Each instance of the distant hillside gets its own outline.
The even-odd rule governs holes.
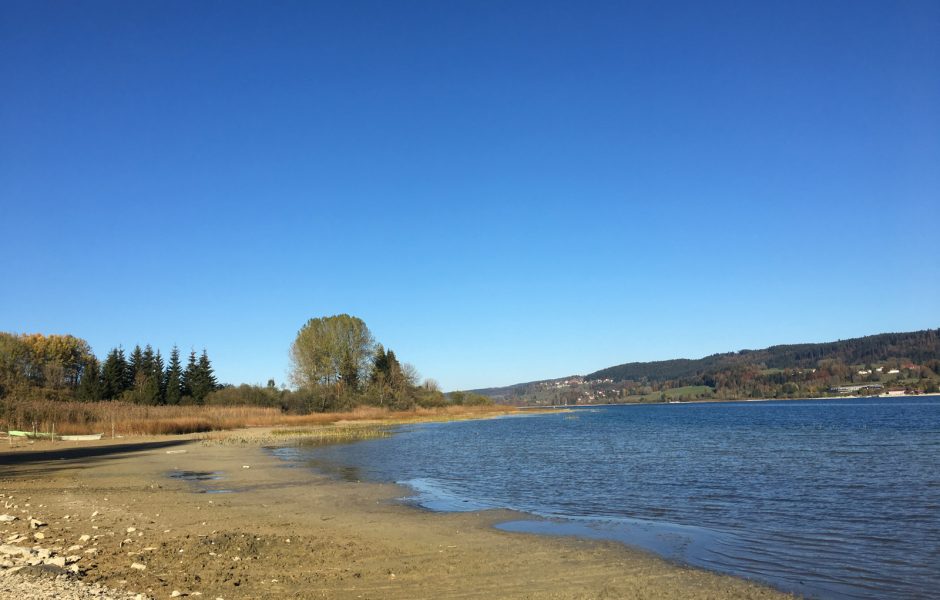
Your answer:
[[[914,393],[935,391],[940,383],[940,329],[901,333],[887,333],[833,342],[781,345],[758,350],[747,350],[711,355],[703,358],[627,363],[606,368],[587,375],[531,382],[473,391],[503,402],[522,404],[582,404],[616,402],[642,402],[771,397],[801,397],[855,393]]]
[[[813,368],[822,360],[838,360],[848,365],[860,365],[904,358],[916,364],[940,358],[940,329],[903,333],[887,333],[831,342],[773,346],[762,350],[748,350],[712,355],[699,359],[679,359],[649,362],[633,362],[606,368],[587,375],[585,380],[611,379],[615,381],[636,380],[662,381],[700,376],[710,371],[743,365],[762,365],[769,369]]]
[[[513,384],[508,386],[484,388],[479,389],[469,390],[470,392],[486,396],[495,399],[503,399],[523,395],[527,389],[533,386],[544,386],[562,384],[567,381],[571,381],[576,380],[580,382],[584,380],[582,376],[570,376],[561,378],[535,381]]]

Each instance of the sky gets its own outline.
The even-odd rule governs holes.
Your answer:
[[[56,2],[5,0],[0,6],[0,331],[74,334],[87,340],[100,357],[117,345],[207,350],[221,382],[287,381],[289,346],[307,319],[346,312],[362,318],[379,341],[449,391],[588,373],[614,364],[940,327],[940,3],[931,1],[653,2],[376,1],[318,2],[114,1]]]

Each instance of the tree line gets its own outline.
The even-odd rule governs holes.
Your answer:
[[[178,347],[174,346],[165,365],[159,349],[155,352],[149,344],[142,349],[138,344],[127,359],[122,348],[114,348],[108,354],[104,362],[99,366],[96,359],[92,358],[88,363],[76,391],[76,399],[86,401],[111,400],[118,399],[138,404],[155,405],[204,404],[208,396],[220,387],[205,348],[198,357],[194,350],[189,353],[187,364],[183,368]]]
[[[766,398],[798,398],[845,395],[845,388],[852,388],[856,394],[872,394],[878,389],[912,394],[940,392],[940,328],[912,332],[888,333],[824,343],[781,345],[760,349],[715,354],[701,358],[626,363],[594,372],[572,384],[557,385],[561,380],[538,381],[476,391],[505,402],[521,404],[665,401],[672,398],[695,400]]]
[[[103,362],[99,362],[86,341],[71,335],[22,334],[0,333],[0,398],[11,397],[30,399],[74,400],[91,402],[116,400],[148,405],[203,404],[211,393],[219,388],[211,362],[205,349],[199,356],[192,350],[185,366],[181,363],[179,348],[174,346],[165,364],[160,351],[148,344],[142,348],[138,344],[127,357],[122,347],[110,349]]]
[[[442,393],[433,379],[422,380],[413,366],[400,360],[394,351],[376,342],[371,332],[361,319],[345,314],[310,319],[299,331],[290,348],[292,389],[278,388],[273,378],[264,385],[219,385],[206,350],[199,355],[191,351],[184,366],[178,347],[174,346],[167,359],[150,345],[137,346],[127,355],[122,347],[112,348],[100,362],[86,341],[71,335],[56,335],[0,333],[0,398],[5,402],[21,400],[79,401],[83,402],[118,401],[144,405],[248,405],[276,407],[285,412],[302,413],[346,410],[363,405],[399,410],[455,404],[469,405],[492,404],[490,398],[469,392]]]
[[[297,388],[297,393],[309,399],[311,409],[320,411],[345,409],[364,404],[398,410],[461,403],[490,404],[492,400],[473,394],[452,393],[448,396],[440,391],[436,382],[429,379],[422,381],[416,369],[410,364],[400,362],[395,352],[376,342],[370,330],[360,318],[344,314],[309,319],[300,330],[291,347],[291,380]]]
[[[855,365],[885,362],[903,357],[907,363],[921,364],[940,358],[940,329],[913,332],[888,333],[823,343],[809,344],[779,345],[757,350],[746,350],[712,355],[699,359],[676,359],[663,361],[627,363],[603,369],[585,376],[587,380],[639,381],[700,380],[704,374],[749,366],[761,366],[772,369],[814,369],[821,360],[836,360],[848,365]]]

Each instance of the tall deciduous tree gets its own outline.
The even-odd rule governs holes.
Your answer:
[[[87,359],[93,355],[89,345],[85,340],[69,335],[46,335],[38,334],[20,334],[19,339],[27,350],[26,361],[21,365],[23,369],[22,374],[31,384],[53,388],[73,388],[78,385],[82,370]]]
[[[6,333],[0,333],[0,398],[13,393],[15,390],[27,388],[30,384],[26,371],[30,356],[29,348],[18,335]]]
[[[311,319],[300,329],[291,348],[291,379],[296,386],[303,387],[341,383],[349,390],[356,389],[360,380],[367,374],[373,351],[374,340],[370,331],[361,319],[345,314]]]

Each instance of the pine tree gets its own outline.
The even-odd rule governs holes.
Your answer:
[[[140,373],[139,374],[145,377],[149,377],[153,373],[154,356],[154,352],[151,345],[147,344],[142,353],[139,368]]]
[[[388,350],[386,354],[387,366],[387,375],[389,383],[396,389],[402,387],[404,380],[402,368],[400,363],[392,350]]]
[[[134,381],[134,389],[133,398],[136,403],[147,405],[155,405],[159,403],[160,378],[156,376],[154,371],[155,363],[155,356],[152,346],[148,344],[140,354],[135,376]],[[132,363],[134,358],[132,354]]]
[[[195,376],[193,384],[193,396],[198,404],[203,404],[208,394],[217,389],[217,381],[214,375],[213,370],[205,349],[204,349],[200,357],[195,370]]]
[[[181,390],[183,398],[194,398],[194,391],[198,377],[198,368],[195,350],[191,350],[186,368],[181,379]]]
[[[174,405],[179,405],[182,395],[182,369],[179,358],[179,351],[178,347],[174,345],[170,357],[166,372],[165,383],[165,399],[167,404]]]
[[[102,394],[101,376],[98,361],[94,356],[90,356],[85,363],[82,370],[81,378],[76,393],[78,399],[83,401],[92,402],[101,400]]]
[[[143,359],[143,354],[139,345],[136,345],[132,352],[127,364],[127,368],[125,378],[125,389],[136,389],[138,385],[138,376],[141,372]]]
[[[374,355],[372,372],[370,377],[371,383],[376,383],[382,381],[388,373],[388,359],[384,348],[382,344],[378,344]]]
[[[127,388],[127,373],[129,369],[125,359],[123,349],[119,347],[111,350],[107,356],[102,369],[102,382],[101,398],[105,400],[113,400],[119,397]]]
[[[154,357],[151,369],[151,378],[155,381],[157,391],[155,401],[155,403],[161,405],[166,404],[165,392],[164,363],[162,356],[158,349]]]

